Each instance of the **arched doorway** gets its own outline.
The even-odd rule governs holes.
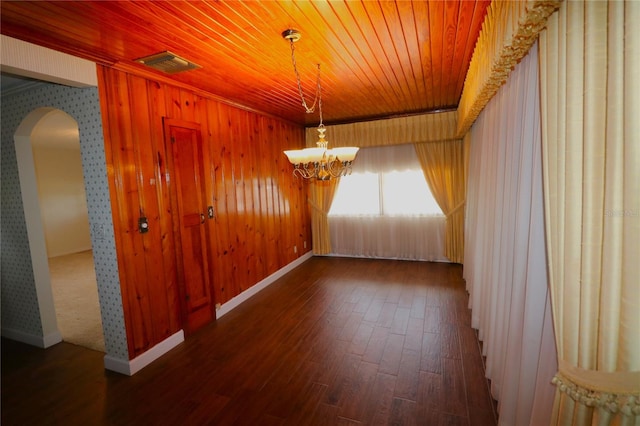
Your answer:
[[[104,343],[92,253],[79,143],[78,124],[70,115],[58,109],[50,108],[38,108],[30,113],[19,126],[14,137],[27,230],[34,268],[37,295],[44,330],[59,330],[63,340],[86,347],[104,352]]]

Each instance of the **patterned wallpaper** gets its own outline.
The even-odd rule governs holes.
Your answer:
[[[107,356],[128,361],[128,354],[117,263],[106,167],[101,116],[97,88],[76,88],[53,84],[42,84],[31,90],[2,97],[1,112],[1,212],[0,231],[1,315],[2,327],[38,336],[43,334],[38,305],[22,200],[13,137],[22,120],[31,112],[40,107],[54,107],[71,115],[79,124],[81,151],[91,234]]]

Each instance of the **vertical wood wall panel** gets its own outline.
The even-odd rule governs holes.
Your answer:
[[[168,326],[165,332],[167,338],[181,327],[181,306],[178,289],[176,256],[173,242],[175,235],[173,229],[174,223],[171,216],[172,210],[170,195],[168,191],[169,183],[167,179],[167,159],[166,148],[164,144],[164,128],[162,120],[150,121],[150,138],[153,143],[152,152],[155,168],[153,176],[155,187],[155,194],[157,202],[157,221],[159,234],[154,242],[160,241],[159,248],[161,252],[155,255],[161,257],[162,265],[160,271],[163,275],[166,291],[166,303]],[[147,80],[148,117],[167,117],[166,110],[165,92],[159,83]]]
[[[146,217],[149,224],[149,233],[146,238],[141,238],[144,263],[144,280],[148,286],[164,281],[164,261],[161,243],[157,245],[156,241],[161,241],[162,227],[159,207],[160,201],[156,190],[157,184],[156,178],[157,140],[148,136],[153,134],[153,123],[147,119],[151,111],[147,85],[145,80],[134,76],[129,76],[127,84],[130,88],[131,120],[132,145],[136,155],[134,160],[137,167],[137,184],[139,189],[140,201],[139,217]],[[173,334],[171,329],[176,325],[171,316],[167,315],[155,317],[151,312],[154,306],[160,306],[167,312],[170,308],[170,301],[164,294],[149,289],[147,306],[149,310],[148,319],[153,322],[153,326],[144,328],[148,330],[149,336],[137,350],[142,350],[151,342],[161,341]],[[136,297],[145,297],[138,293]],[[132,219],[136,220],[135,213]]]
[[[98,76],[105,81],[100,90],[100,100],[103,113],[103,127],[105,134],[105,145],[108,177],[110,184],[110,195],[112,200],[118,199],[118,205],[112,207],[116,245],[119,251],[118,260],[121,281],[125,276],[130,285],[122,286],[123,306],[127,335],[129,357],[135,356],[137,348],[145,347],[148,343],[148,326],[150,322],[150,310],[147,305],[148,298],[141,296],[147,294],[144,278],[144,258],[140,256],[142,243],[136,236],[138,207],[140,203],[136,172],[130,165],[135,163],[135,155],[132,144],[131,126],[125,124],[131,122],[131,112],[127,79],[126,74],[115,74],[111,75],[102,73]],[[106,109],[107,99],[116,108]],[[109,146],[107,140],[117,141],[116,145]],[[134,210],[127,208],[127,206],[137,206]]]
[[[215,217],[207,220],[206,231],[208,236],[211,291],[217,305],[226,302],[307,252],[311,246],[311,237],[306,184],[293,176],[282,150],[304,145],[304,129],[277,119],[242,110],[184,89],[104,67],[99,67],[99,82],[111,196],[115,203],[113,211],[129,352],[132,359],[182,328],[181,300],[178,285],[179,264],[170,193],[171,177],[167,175],[167,152],[164,142],[163,117],[199,123],[202,131],[206,197],[203,213],[209,204],[214,207]],[[138,233],[138,219],[142,216],[148,217],[149,233]]]

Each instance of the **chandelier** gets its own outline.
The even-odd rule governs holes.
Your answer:
[[[322,108],[322,92],[320,74],[320,64],[318,64],[316,91],[313,103],[309,108],[304,96],[296,64],[294,43],[301,39],[301,35],[299,31],[292,29],[287,29],[282,33],[282,37],[290,42],[292,62],[297,82],[299,94],[306,113],[314,113],[317,104],[319,114],[318,139],[316,148],[307,148],[300,150],[289,150],[283,152],[294,167],[293,174],[306,179],[314,179],[324,181],[345,176],[351,173],[352,163],[356,156],[359,147],[341,147],[328,149],[328,142],[325,138],[326,129],[323,123]]]

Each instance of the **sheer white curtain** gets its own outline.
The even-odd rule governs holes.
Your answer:
[[[534,47],[511,74],[508,80],[486,107],[472,127],[467,202],[464,275],[469,293],[473,327],[478,329],[486,361],[486,376],[491,379],[491,393],[498,401],[500,425],[549,425],[554,392],[551,380],[557,366],[548,292],[544,234],[537,47]]]
[[[332,254],[345,256],[379,258],[436,261],[448,261],[444,254],[444,236],[446,219],[443,214],[420,215],[411,214],[401,215],[393,214],[337,215],[329,213],[329,224],[332,247]],[[404,144],[383,147],[361,148],[353,167],[353,174],[376,173],[388,173],[399,171],[415,170],[420,182],[428,189],[413,144]],[[399,187],[394,191],[396,195],[404,192],[406,187]],[[342,178],[339,186],[348,181],[352,177],[348,176]],[[358,202],[355,198],[351,200],[354,204]],[[341,196],[338,192],[336,199]]]

